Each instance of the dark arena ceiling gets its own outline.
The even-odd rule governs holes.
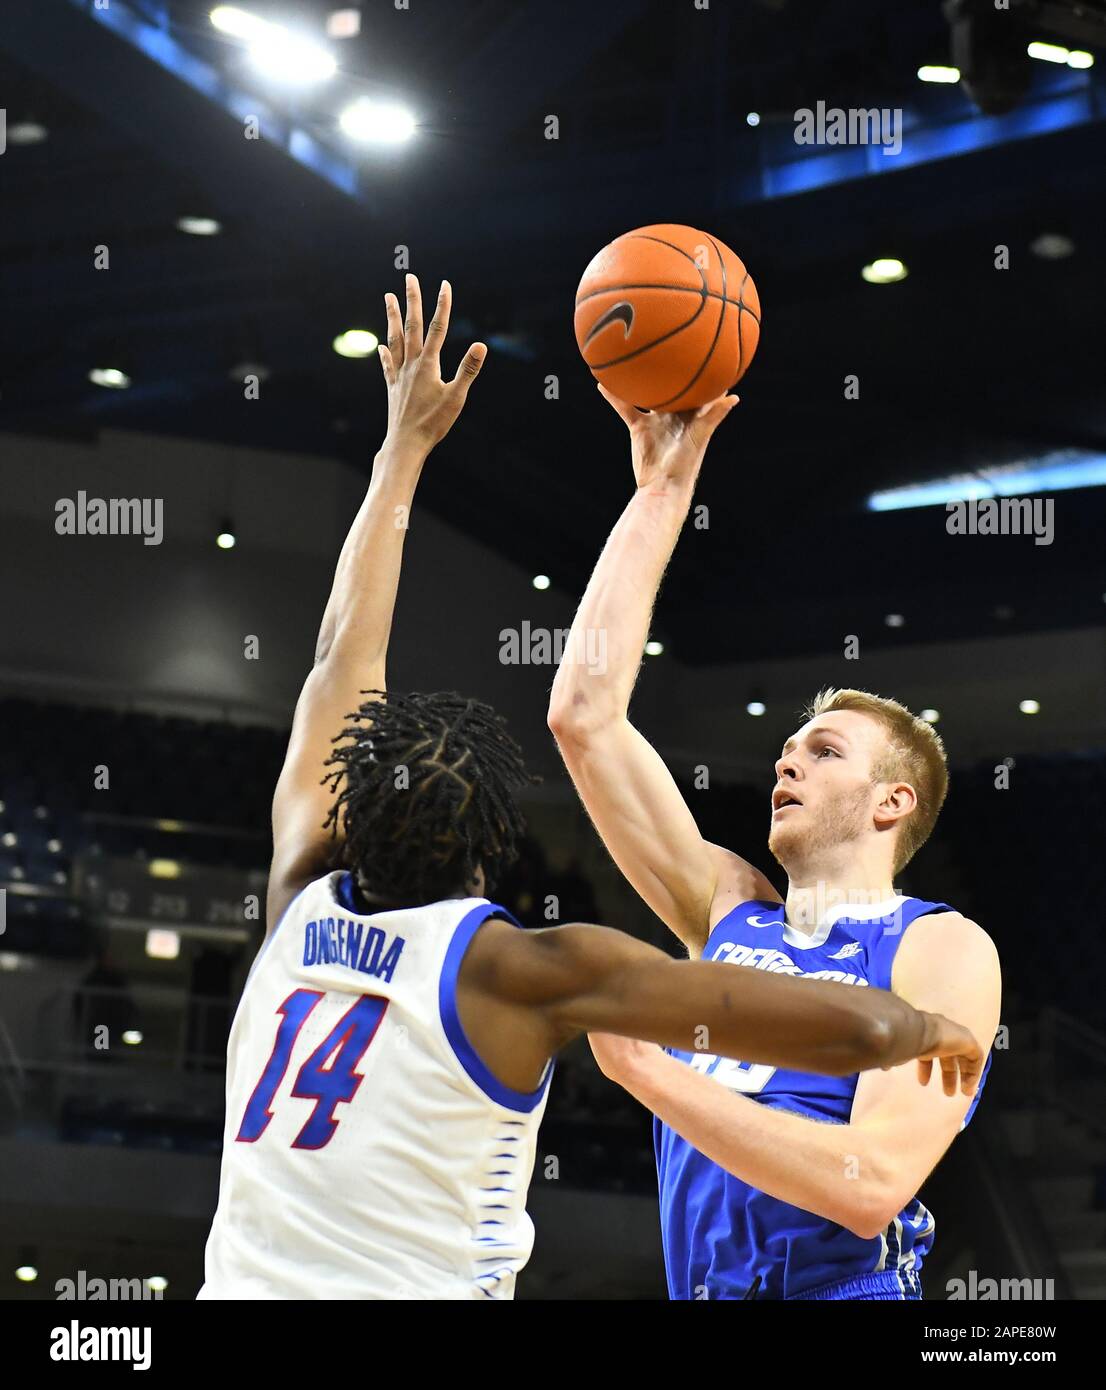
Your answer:
[[[1055,544],[1009,536],[970,546],[945,533],[943,509],[868,512],[870,492],[1068,450],[1104,454],[1101,232],[1106,223],[1102,62],[1087,72],[1035,62],[1027,90],[1009,114],[982,114],[960,87],[919,83],[918,66],[950,61],[950,23],[932,0],[718,0],[704,11],[687,0],[559,0],[556,5],[443,0],[364,4],[359,35],[335,44],[341,68],[335,81],[296,95],[263,86],[197,0],[112,0],[109,20],[87,0],[5,0],[0,36],[0,101],[9,123],[39,122],[47,139],[9,145],[0,163],[3,318],[0,334],[0,449],[18,451],[21,432],[91,439],[109,427],[342,457],[367,471],[385,423],[378,364],[337,357],[331,340],[353,325],[383,331],[382,293],[403,288],[396,248],[405,247],[428,295],[448,275],[456,301],[447,362],[478,336],[493,349],[470,407],[424,484],[423,504],[511,558],[578,592],[631,483],[624,429],[597,394],[572,335],[573,294],[584,265],[605,242],[636,225],[673,220],[710,230],[743,256],[759,287],[764,327],[758,356],[741,386],[742,405],[712,447],[699,492],[711,522],[673,561],[659,618],[678,658],[693,663],[832,648],[865,621],[889,644],[1104,622],[1103,488],[1056,492]],[[850,149],[812,178],[796,177],[795,111],[818,104],[902,109],[906,157]],[[338,108],[359,93],[402,100],[417,114],[416,138],[382,152],[351,148],[335,125]],[[246,8],[323,31],[332,3],[257,4]],[[860,267],[879,255],[900,257],[911,273],[898,285],[865,284]],[[99,390],[86,374],[110,358],[133,377],[129,391]],[[260,401],[247,401],[231,370],[245,363],[266,369]],[[184,236],[175,225],[184,214],[218,219],[220,236]],[[727,618],[734,596],[755,597],[753,620],[731,635]],[[1068,239],[1072,254],[1047,260],[1030,248],[1044,232]],[[1017,22],[1046,38],[1044,6],[1027,5]],[[242,113],[258,110],[266,139],[244,139]],[[908,619],[898,631],[881,625],[891,609]],[[110,248],[110,269],[94,268],[99,246]],[[995,269],[997,246],[1009,247],[1009,269]]]

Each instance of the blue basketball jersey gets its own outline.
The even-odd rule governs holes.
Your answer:
[[[867,1240],[828,1220],[756,1190],[710,1160],[658,1119],[654,1121],[663,1247],[671,1299],[792,1298],[840,1281],[872,1276],[895,1297],[920,1298],[919,1271],[934,1239],[934,1220],[915,1197],[878,1237]],[[866,987],[890,988],[894,958],[906,928],[920,915],[952,910],[945,904],[900,897],[867,908],[848,904],[830,912],[814,934],[799,933],[786,923],[783,904],[752,900],[736,907],[711,931],[701,959]],[[830,1123],[848,1123],[859,1076],[829,1077],[670,1049],[669,1054],[758,1103]],[[991,1060],[989,1055],[964,1125],[978,1104]]]

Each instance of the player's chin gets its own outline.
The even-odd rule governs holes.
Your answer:
[[[768,839],[769,852],[784,866],[799,842],[800,836],[790,828],[777,822],[772,824]]]

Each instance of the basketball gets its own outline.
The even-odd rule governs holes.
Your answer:
[[[586,267],[576,294],[574,325],[578,346],[594,377],[617,398],[645,409],[672,412],[695,408],[722,395],[739,381],[751,362],[759,342],[761,310],[756,287],[742,260],[717,237],[680,224],[653,224],[621,235],[602,249]]]

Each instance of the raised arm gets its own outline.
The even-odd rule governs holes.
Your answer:
[[[644,900],[696,956],[712,928],[712,908],[723,898],[727,908],[745,899],[778,897],[767,880],[741,858],[706,842],[663,759],[630,722],[628,712],[660,584],[688,512],[702,460],[712,432],[738,401],[730,395],[692,412],[668,414],[642,412],[617,400],[599,388],[629,428],[637,489],[611,533],[577,611],[571,636],[552,687],[548,722],[580,797],[613,859]],[[586,660],[602,652],[604,661]]]
[[[322,782],[333,741],[368,692],[385,690],[385,664],[410,508],[425,459],[454,423],[488,350],[482,342],[471,345],[452,381],[441,381],[440,351],[448,326],[452,290],[444,280],[424,341],[420,288],[416,276],[407,275],[407,320],[402,323],[397,298],[387,294],[388,345],[379,352],[388,392],[388,434],[375,458],[369,490],[343,546],[319,633],[314,662],[299,697],[285,761],[275,792],[272,811],[274,854],[269,877],[267,920],[269,931],[302,887],[333,864],[337,845],[325,826],[332,796]]]
[[[917,1057],[943,1056],[947,1082],[956,1077],[957,1064],[965,1091],[975,1089],[983,1056],[970,1032],[938,1014],[918,1011],[894,994],[699,961],[679,961],[617,930],[580,924],[527,932],[492,920],[478,930],[461,965],[458,989],[459,1014],[468,1038],[488,1067],[508,1085],[531,1090],[549,1056],[583,1031],[600,1030],[693,1052],[702,1051],[803,1071],[845,1076],[873,1067],[888,1068]]]

